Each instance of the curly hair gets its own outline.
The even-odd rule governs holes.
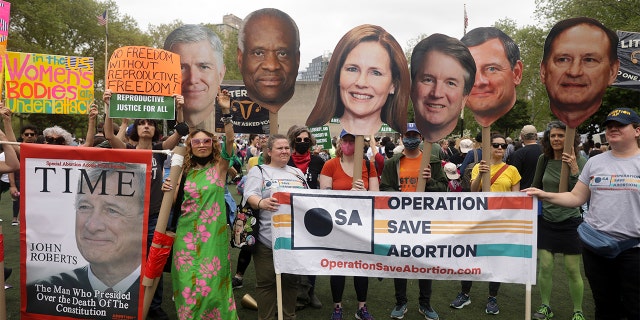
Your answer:
[[[216,165],[221,158],[221,147],[217,139],[214,134],[205,130],[201,129],[197,129],[188,134],[186,141],[186,146],[187,150],[184,162],[184,169],[187,173],[191,169],[195,167],[196,163],[192,159],[193,153],[191,143],[192,138],[198,133],[201,132],[205,134],[213,140],[212,145],[212,151],[213,157],[210,163]]]
[[[73,138],[71,134],[68,131],[56,125],[55,126],[47,128],[43,130],[43,135],[46,137],[52,135],[52,134],[60,136],[64,138],[65,140],[65,144],[67,145],[71,145]]]

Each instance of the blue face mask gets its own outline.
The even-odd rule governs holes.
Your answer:
[[[418,137],[403,137],[402,141],[405,148],[405,149],[410,150],[416,150],[419,146],[421,142],[421,139]]]

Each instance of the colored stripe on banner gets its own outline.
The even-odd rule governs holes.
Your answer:
[[[509,257],[528,258],[532,258],[532,246],[528,245],[508,244],[477,244],[476,256],[504,256]]]
[[[276,198],[278,202],[278,204],[283,205],[290,205],[291,203],[291,197],[289,192],[277,192],[273,194],[272,197]]]
[[[274,246],[273,250],[283,249],[287,250],[291,250],[292,246],[292,239],[290,238],[278,237],[280,238],[276,238],[273,246]]]
[[[520,209],[531,210],[533,207],[533,197],[489,197],[487,200],[488,210]]]

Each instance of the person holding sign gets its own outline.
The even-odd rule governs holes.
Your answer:
[[[550,302],[552,287],[552,278],[554,266],[554,257],[556,253],[562,254],[566,273],[568,277],[570,297],[573,303],[574,313],[572,320],[583,320],[582,307],[584,288],[583,280],[580,269],[582,246],[577,233],[577,227],[583,221],[579,207],[563,208],[547,202],[542,202],[542,215],[538,215],[538,260],[539,264],[537,281],[540,291],[542,304],[533,315],[533,319],[548,319],[553,317]],[[578,152],[579,135],[575,136],[572,154],[563,153],[565,141],[566,125],[558,120],[549,123],[544,133],[542,141],[543,153],[539,156],[531,186],[542,189],[548,192],[558,192],[561,168],[563,162],[569,164],[571,169],[569,187],[573,188],[578,181],[578,177],[586,162],[586,158],[580,156]]]
[[[380,191],[390,191],[417,192],[417,177],[420,172],[420,167],[422,156],[419,146],[423,138],[414,123],[408,123],[402,139],[404,147],[403,152],[394,156],[385,162],[380,185]],[[448,182],[441,165],[440,148],[432,148],[430,164],[425,167],[422,174],[426,181],[426,187],[424,191],[431,192],[448,192]],[[418,312],[428,319],[434,320],[439,318],[438,313],[432,308],[430,303],[432,288],[432,279],[419,279],[419,301]],[[407,311],[407,279],[396,278],[394,281],[396,304],[390,315],[392,319],[402,319]]]
[[[473,112],[475,120],[483,127],[488,127],[494,122],[509,112],[516,102],[516,87],[521,83],[523,66],[520,60],[520,51],[517,45],[510,37],[500,30],[494,27],[482,27],[471,30],[461,40],[469,49],[475,61],[477,70],[474,85],[467,102],[467,107]]]
[[[338,190],[371,191],[379,191],[379,186],[378,177],[375,166],[371,165],[367,159],[354,159],[355,147],[355,136],[343,129],[341,133],[336,152],[336,157],[326,162],[319,177],[320,189]],[[356,319],[366,320],[373,319],[367,308],[366,303],[368,287],[368,278],[364,277],[354,276],[354,282],[358,303],[356,314]],[[332,315],[332,320],[343,320],[342,298],[345,285],[345,276],[336,276],[330,276],[330,282],[334,308]],[[355,161],[362,161],[362,179],[353,182],[354,163]]]
[[[435,142],[452,132],[457,125],[457,121],[473,87],[476,74],[476,64],[468,48],[457,39],[440,34],[434,34],[421,41],[414,47],[411,58],[411,99],[414,105],[416,124],[418,128],[427,142]]]
[[[78,180],[75,208],[76,212],[75,227],[75,237],[78,249],[83,257],[89,264],[76,269],[32,282],[27,285],[28,312],[60,316],[88,316],[91,311],[105,319],[120,317],[137,317],[139,310],[139,300],[142,252],[143,223],[146,173],[144,166],[139,164],[104,162],[96,162]],[[40,297],[43,292],[50,292],[63,292],[73,290],[74,300],[68,299],[68,304],[60,303],[65,299],[59,299],[44,301]]]
[[[113,121],[107,112],[105,118],[104,131],[105,137],[114,149],[125,149],[162,150],[173,149],[178,143],[183,135],[188,134],[188,128],[184,125],[182,113],[184,98],[180,95],[174,95],[176,103],[177,115],[177,121],[183,125],[177,127],[173,134],[163,141],[160,141],[160,132],[157,120],[147,119],[136,119],[133,124],[133,131],[129,139],[138,142],[136,146],[126,144],[114,135],[113,126]],[[164,163],[166,159],[167,155],[163,153],[153,153],[152,172],[150,192],[149,217],[148,220],[148,238],[147,245],[151,246],[155,229],[159,214],[163,196],[162,190]],[[149,315],[159,318],[166,318],[166,312],[161,309],[163,287],[161,278],[153,298],[149,311]],[[107,89],[103,96],[103,100],[108,107],[111,95],[111,91]]]
[[[203,127],[209,131],[213,132],[215,128],[213,121],[215,113],[215,103],[219,88],[226,71],[223,58],[224,49],[220,40],[216,33],[203,25],[188,24],[179,27],[172,31],[165,40],[163,49],[179,54],[182,73],[181,93],[184,97],[184,120],[190,128]]]
[[[482,173],[490,173],[490,181],[491,189],[484,191],[497,192],[519,191],[521,177],[516,168],[506,164],[502,161],[507,147],[506,139],[501,134],[494,134],[491,138],[491,153],[490,164],[483,160],[474,166],[472,171],[471,192],[477,192],[482,191]],[[456,298],[450,305],[452,308],[460,309],[471,303],[469,295],[472,285],[472,281],[461,281],[461,291]],[[498,291],[500,286],[500,282],[489,282],[489,295],[485,311],[488,314],[499,314],[499,309],[497,299]]]
[[[186,141],[187,149],[183,173],[183,180],[180,184],[181,194],[181,210],[177,225],[175,240],[173,247],[173,263],[171,267],[175,304],[179,319],[203,319],[210,315],[216,315],[221,319],[238,319],[231,281],[231,270],[229,248],[227,216],[224,194],[226,178],[233,152],[233,125],[229,118],[225,123],[225,138],[228,142],[221,145],[213,133],[198,129],[191,132]],[[226,93],[217,97],[224,113],[229,113],[230,99]],[[171,190],[170,177],[162,185],[163,192]]]
[[[305,124],[310,127],[324,126],[332,117],[339,118],[343,128],[351,134],[369,136],[377,133],[384,122],[397,132],[405,131],[410,85],[410,77],[404,52],[393,36],[381,27],[373,25],[362,25],[352,29],[341,38],[334,50],[325,74],[316,103]]]
[[[618,37],[615,32],[607,28],[598,21],[591,18],[581,17],[560,21],[551,29],[545,41],[542,61],[540,65],[540,76],[549,96],[550,108],[554,115],[567,124],[571,128],[575,128],[595,113],[601,105],[606,87],[612,84],[616,79],[620,65],[617,53]]]
[[[244,200],[243,205],[248,204],[254,209],[259,210],[259,224],[258,241],[255,245],[253,259],[256,272],[256,299],[258,306],[258,320],[274,320],[277,308],[277,290],[276,277],[273,257],[271,224],[272,216],[277,213],[280,206],[277,198],[271,197],[278,187],[285,188],[304,189],[308,188],[302,172],[297,168],[287,165],[291,155],[289,142],[285,136],[280,134],[272,134],[266,142],[263,155],[265,164],[256,165],[248,172],[243,194]],[[282,274],[282,313],[285,319],[295,319],[296,301],[299,275]]]
[[[284,104],[290,100],[294,93],[300,58],[300,40],[298,28],[294,20],[286,13],[274,8],[264,8],[253,12],[246,16],[240,27],[238,38],[237,60],[249,98],[272,113],[277,113]]]

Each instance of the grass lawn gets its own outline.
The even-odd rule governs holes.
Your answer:
[[[431,305],[444,320],[463,319],[525,319],[525,286],[517,284],[503,284],[500,289],[498,299],[500,315],[486,315],[484,311],[488,290],[488,282],[475,282],[471,294],[471,304],[460,310],[450,308],[449,304],[455,297],[460,289],[460,281],[434,281]],[[10,197],[6,192],[0,201],[0,215],[4,237],[5,257],[5,265],[13,269],[13,273],[6,283],[15,286],[6,291],[7,319],[19,319],[20,308],[19,267],[19,228],[11,225],[12,210]],[[376,277],[369,280],[368,307],[373,316],[379,319],[388,319],[395,302],[393,282],[390,278],[379,281]],[[551,301],[556,320],[571,319],[573,308],[569,294],[567,280],[561,258],[557,256],[554,272],[554,289]],[[328,276],[317,277],[316,293],[324,305],[322,309],[305,309],[297,312],[297,319],[329,319],[332,310],[331,295]],[[243,308],[239,303],[244,294],[251,294],[255,288],[254,267],[253,262],[246,273],[243,288],[234,290],[240,319],[257,319],[257,311]],[[354,319],[353,314],[357,304],[352,279],[347,278],[343,302],[346,319]],[[404,319],[425,319],[417,311],[417,303],[418,297],[417,280],[409,280],[408,286],[409,310]],[[177,319],[174,305],[171,299],[171,283],[169,274],[165,274],[164,281],[165,286],[163,308],[170,315],[171,319]],[[594,319],[594,308],[590,288],[585,278],[585,290],[583,306],[584,313],[587,319]],[[532,306],[533,312],[540,305],[539,288],[532,286]],[[233,273],[235,273],[235,264],[239,250],[232,248]],[[50,214],[56,214],[54,209]],[[522,270],[513,270],[514,273]]]

